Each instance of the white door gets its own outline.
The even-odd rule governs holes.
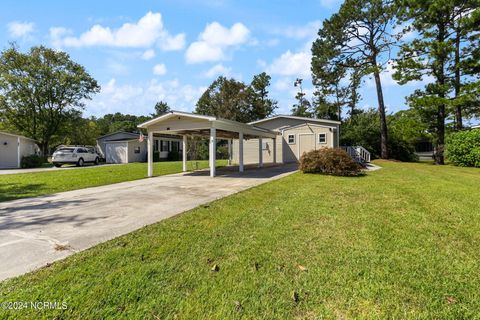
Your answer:
[[[127,142],[123,143],[106,143],[105,154],[106,152],[106,162],[109,163],[127,163]]]

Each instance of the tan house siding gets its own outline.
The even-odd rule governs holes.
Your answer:
[[[250,139],[248,140],[244,140],[244,163],[246,164],[259,163],[259,139]],[[274,139],[263,138],[261,143],[265,146],[262,151],[263,163],[273,163],[273,152],[274,150],[273,145]],[[234,138],[232,146],[232,159],[234,163],[239,163],[239,140]],[[279,141],[281,141],[281,135],[277,139],[277,162],[281,162],[279,156],[281,157],[281,151],[278,150]]]
[[[258,127],[278,131],[279,135],[277,138],[277,163],[286,163],[298,161],[299,158],[304,152],[325,147],[338,147],[338,139],[339,125],[335,123],[287,118],[279,117],[262,122],[253,124]],[[244,164],[258,163],[258,150],[259,144],[258,139],[244,140]],[[273,143],[272,139],[263,139],[267,144],[268,148],[263,151],[263,163],[273,162]],[[238,140],[234,140],[232,147],[232,159],[235,163],[239,163],[239,147]],[[326,134],[326,143],[319,143],[319,134]],[[295,142],[291,144],[288,143],[288,137],[291,133],[295,136]]]
[[[283,130],[283,136],[285,143],[285,149],[284,154],[285,158],[285,162],[290,162],[297,161],[303,153],[325,147],[333,148],[336,144],[335,130],[325,127],[312,124],[305,124],[305,125],[289,129]],[[319,134],[326,134],[326,143],[319,143]],[[295,135],[295,142],[291,144],[288,143],[288,135]]]

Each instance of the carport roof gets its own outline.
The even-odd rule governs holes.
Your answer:
[[[168,127],[164,130],[152,130],[155,132],[160,132],[164,133],[168,132],[180,135],[185,135],[210,136],[210,128],[214,128],[217,129],[217,136],[220,138],[235,138],[237,133],[242,132],[246,138],[251,137],[262,137],[273,138],[279,133],[270,130],[239,122],[220,118],[214,116],[200,115],[191,113],[176,111],[172,111],[168,113],[138,125],[139,128],[146,129],[158,127],[164,122],[172,119],[176,117],[180,120],[190,119],[191,120],[198,120],[204,124],[200,127],[197,125],[191,128],[185,128],[177,129]]]

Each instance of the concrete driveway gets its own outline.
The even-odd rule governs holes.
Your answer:
[[[297,169],[296,164],[259,169],[251,169],[242,174],[226,170],[218,170],[219,177],[210,178],[207,171],[164,176],[55,194],[51,195],[0,203],[0,280],[23,274],[97,244],[175,215],[203,204],[292,173]]]
[[[99,167],[92,164],[88,163],[84,165],[86,166],[81,167],[77,167],[73,165],[65,165],[59,168],[53,166],[49,167],[38,168],[22,169],[0,169],[0,175],[16,174],[23,173],[44,172],[62,170],[86,169],[90,168],[94,168]],[[123,165],[121,164],[101,164],[101,166]]]

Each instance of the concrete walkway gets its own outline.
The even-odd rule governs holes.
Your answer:
[[[23,274],[97,244],[175,215],[203,204],[292,173],[297,169],[296,164],[244,171],[243,175],[227,170],[218,170],[218,177],[210,178],[207,171],[192,173],[171,175],[78,190],[51,195],[0,203],[0,280]]]

